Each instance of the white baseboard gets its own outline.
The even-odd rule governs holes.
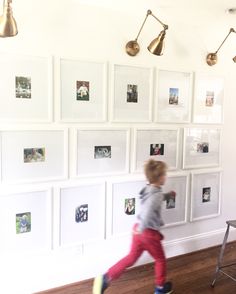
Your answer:
[[[225,228],[217,230],[191,236],[175,240],[164,242],[165,251],[168,258],[184,254],[215,246],[220,245],[222,244],[224,236],[226,230],[226,226]],[[229,242],[236,240],[236,231],[235,229],[231,229],[228,241]]]

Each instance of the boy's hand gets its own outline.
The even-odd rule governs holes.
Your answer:
[[[141,234],[141,233],[136,226],[133,230],[133,235],[136,235]]]
[[[171,197],[175,198],[176,197],[176,193],[177,192],[173,191],[168,192],[170,193]]]

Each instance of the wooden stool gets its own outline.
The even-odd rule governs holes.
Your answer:
[[[230,229],[230,227],[236,228],[236,220],[226,221],[227,226],[227,230],[226,231],[223,242],[218,260],[215,274],[214,279],[211,285],[213,287],[214,287],[218,277],[219,273],[221,273],[225,275],[231,279],[236,282],[236,278],[233,277],[227,273],[222,269],[236,265],[236,262],[226,265],[222,265],[224,254],[227,243],[228,238]]]

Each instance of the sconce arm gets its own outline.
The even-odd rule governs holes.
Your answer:
[[[135,37],[135,41],[137,41],[140,35],[147,20],[147,19],[150,15],[152,16],[163,26],[164,30],[167,30],[168,29],[168,25],[165,24],[153,14],[151,10],[148,10],[145,18],[140,29],[136,38]]]
[[[231,33],[236,33],[236,30],[233,28],[231,28],[229,32],[219,47],[215,53],[216,54],[217,54],[228,38]]]

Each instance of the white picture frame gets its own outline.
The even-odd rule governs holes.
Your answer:
[[[58,239],[56,242],[59,248],[73,247],[80,244],[82,245],[89,242],[101,241],[105,239],[105,217],[106,193],[105,182],[99,181],[88,182],[84,182],[68,184],[63,185],[56,189],[56,193],[59,201],[59,206],[60,229]],[[79,212],[83,210],[83,215]]]
[[[198,128],[192,127],[194,128],[184,128],[184,136],[183,169],[190,169],[203,168],[216,167],[220,165],[221,161],[221,128]]]
[[[52,248],[52,192],[51,188],[45,187],[35,186],[31,188],[21,187],[14,188],[5,186],[4,190],[2,187],[0,194],[0,211],[2,222],[0,229],[2,240],[0,246],[1,251],[12,252],[23,252],[27,253],[31,252],[50,251]]]
[[[161,123],[189,123],[191,120],[191,113],[193,90],[193,76],[192,72],[167,70],[160,69],[158,72],[157,98],[155,110],[155,121]]]
[[[135,149],[133,159],[133,172],[142,172],[144,164],[148,159],[152,158],[156,160],[164,161],[167,163],[170,170],[174,170],[178,169],[179,159],[179,142],[180,130],[177,128],[151,128],[139,128],[135,130],[135,136],[134,143]],[[156,151],[158,148],[159,152]],[[159,155],[156,154],[159,153]]]
[[[193,122],[203,124],[223,124],[223,115],[224,93],[224,79],[222,76],[212,75],[208,73],[196,73],[195,76],[194,104],[193,111]]]
[[[177,172],[168,174],[168,177],[166,183],[163,188],[163,193],[167,193],[171,191],[176,191],[176,197],[167,201],[163,201],[162,210],[162,217],[165,223],[164,228],[169,227],[183,225],[187,223],[188,209],[188,205],[189,183],[189,173],[183,172]]]
[[[153,89],[153,68],[140,66],[124,65],[114,64],[112,70],[113,74],[112,83],[112,91],[111,120],[114,122],[151,122],[152,120]]]
[[[129,172],[129,162],[130,140],[130,130],[126,128],[85,128],[87,129],[81,128],[75,130],[75,137],[76,143],[73,145],[76,147],[75,154],[76,169],[73,173],[75,177],[100,176],[108,175],[125,174]]]
[[[107,64],[104,62],[98,62],[84,61],[72,59],[60,58],[60,106],[59,115],[62,122],[101,122],[105,122],[107,119]]]
[[[62,180],[68,178],[68,129],[64,128],[52,128],[48,129],[44,128],[38,128],[24,129],[8,129],[0,130],[1,136],[2,168],[2,183],[25,183],[58,180]]]
[[[191,197],[191,208],[190,221],[193,222],[215,217],[219,216],[221,213],[221,191],[222,169],[214,169],[212,170],[204,170],[196,171],[192,172]]]
[[[46,123],[51,122],[53,117],[52,113],[53,109],[53,76],[52,57],[38,57],[10,54],[1,54],[0,59],[0,77],[1,81],[0,88],[1,93],[0,104],[0,122],[5,123],[25,123],[29,122],[34,123]]]
[[[127,236],[132,234],[132,228],[137,220],[137,216],[139,212],[140,207],[140,203],[139,194],[143,188],[147,183],[144,177],[139,176],[134,177],[130,176],[129,178],[122,177],[107,181],[107,214],[106,237],[107,239],[119,237]],[[132,200],[135,206],[134,213],[130,214],[126,213],[126,203],[128,200]]]

